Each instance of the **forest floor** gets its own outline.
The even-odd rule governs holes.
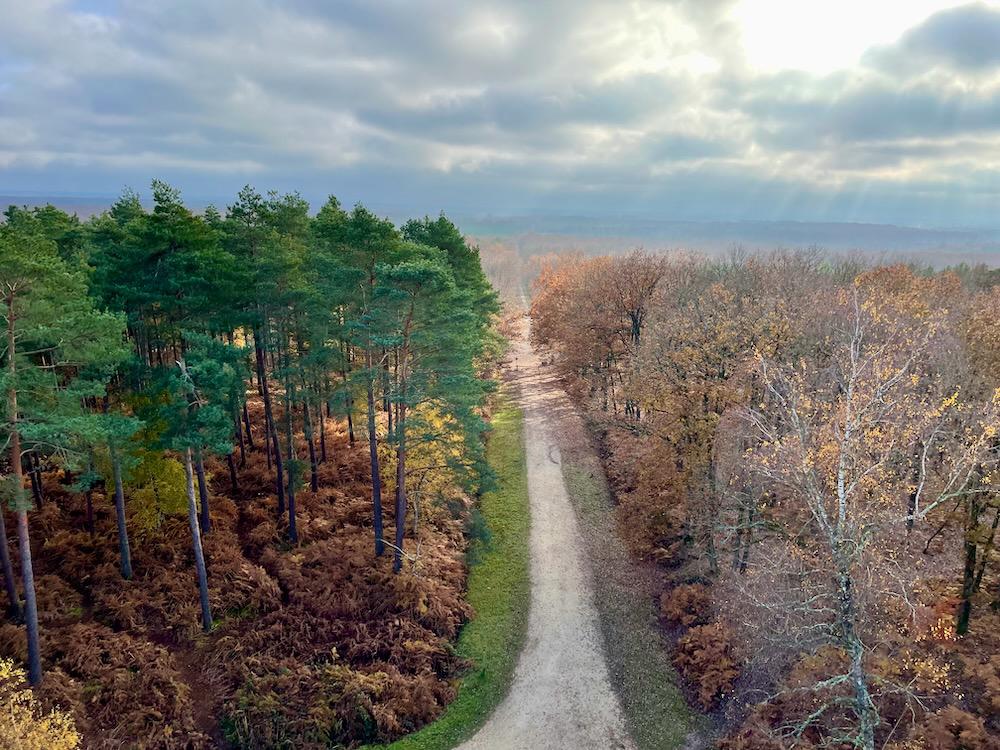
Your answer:
[[[422,509],[418,539],[407,539],[407,547],[421,552],[401,574],[392,574],[390,555],[374,558],[367,450],[360,439],[352,446],[341,422],[327,423],[327,460],[319,466],[319,492],[303,488],[298,493],[299,545],[289,545],[275,510],[273,474],[267,467],[259,435],[239,476],[239,491],[230,490],[225,464],[214,457],[206,463],[212,495],[212,529],[203,536],[215,626],[202,634],[187,519],[171,506],[155,510],[177,494],[173,484],[163,483],[155,506],[134,489],[126,492],[135,576],[129,582],[120,578],[114,508],[102,491],[94,491],[95,529],[86,530],[84,502],[63,472],[47,472],[43,478],[46,502],[31,518],[45,678],[40,692],[45,702],[69,710],[88,750],[206,750],[219,747],[320,749],[390,741],[433,722],[455,698],[455,686],[470,664],[452,647],[458,632],[474,612],[464,597],[466,578],[466,513],[428,503]],[[23,662],[26,655],[24,627],[0,620],[0,656]],[[252,423],[262,424],[259,402],[251,404]],[[180,465],[171,460],[164,465],[176,474]]]
[[[628,730],[632,723],[614,686],[608,656],[617,653],[611,643],[624,637],[632,644],[633,633],[616,632],[615,622],[604,617],[597,599],[608,593],[594,582],[606,572],[595,571],[587,532],[580,526],[591,519],[579,517],[564,478],[560,447],[566,420],[578,418],[556,378],[527,343],[527,323],[520,339],[512,343],[509,378],[517,385],[524,418],[529,494],[532,517],[530,541],[532,585],[527,639],[508,695],[484,727],[458,750],[537,747],[616,748],[632,750],[637,747]],[[687,714],[680,701],[681,715],[671,715],[676,703],[652,707],[678,729],[687,727]],[[612,535],[606,538],[608,545],[617,546]]]

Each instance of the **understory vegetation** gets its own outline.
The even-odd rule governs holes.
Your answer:
[[[984,268],[931,269],[827,257],[818,252],[736,253],[722,259],[638,253],[613,257],[566,256],[549,260],[534,282],[532,338],[544,347],[594,424],[617,501],[621,529],[635,554],[657,564],[662,579],[661,620],[690,699],[717,718],[723,750],[850,748],[898,750],[995,750],[1000,744],[1000,566],[996,549],[1000,504],[997,490],[1000,276]]]
[[[529,537],[530,515],[521,410],[504,393],[497,401],[491,420],[491,430],[487,448],[488,463],[497,474],[497,487],[483,495],[479,504],[482,518],[469,550],[468,602],[477,616],[462,629],[455,647],[458,656],[474,666],[463,676],[455,699],[436,722],[392,744],[388,750],[449,750],[468,738],[481,726],[504,697],[511,683],[526,632],[530,593]]]
[[[476,686],[492,658],[485,641],[501,636],[515,649],[526,579],[523,555],[474,568],[470,601],[465,598],[469,562],[492,557],[499,542],[521,544],[526,507],[499,508],[485,449],[487,399],[502,346],[495,328],[498,303],[481,270],[478,254],[445,216],[410,221],[399,228],[359,206],[346,212],[333,197],[314,216],[299,195],[260,195],[248,186],[225,212],[192,213],[171,186],[154,181],[152,211],[129,191],[106,213],[83,222],[54,208],[9,208],[0,224],[0,295],[5,323],[2,351],[3,510],[0,514],[0,605],[8,616],[0,625],[0,737],[25,737],[19,747],[86,748],[332,748],[390,742],[435,720],[463,687],[486,710],[496,685]],[[518,471],[514,412],[504,405],[494,455],[507,480]],[[516,478],[500,492],[503,502],[522,500]],[[504,590],[476,585],[477,576],[502,577]],[[479,606],[488,617],[456,638]],[[16,556],[9,553],[7,525],[16,526]]]

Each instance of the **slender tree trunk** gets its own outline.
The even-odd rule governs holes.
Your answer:
[[[353,418],[353,401],[350,394],[348,386],[348,380],[346,371],[342,371],[342,375],[345,389],[344,394],[345,409],[347,416],[349,444],[353,446],[355,442],[355,436]]]
[[[372,487],[373,518],[376,556],[380,556],[384,554],[381,484],[380,469],[377,448],[376,417],[375,409],[373,364],[371,351],[369,348],[366,352],[366,363],[368,372],[366,376],[367,396],[367,421]]]
[[[37,611],[26,504],[21,496],[24,486],[16,381],[16,347],[14,297],[8,294],[7,301],[8,340],[7,347],[9,382],[8,393],[8,417],[10,421],[10,462],[14,474],[15,506],[22,577],[25,599],[24,614],[27,636],[29,671],[29,681],[32,686],[38,686],[42,679]],[[6,538],[4,538],[4,547],[6,552]],[[8,581],[13,582],[12,573]],[[16,601],[16,594],[12,601]]]
[[[998,507],[995,512],[990,534],[989,538],[984,546],[974,584],[973,592],[977,592],[981,589],[981,584],[993,546],[997,530],[1000,525],[1000,507]]]
[[[29,677],[30,684],[34,687],[40,686],[42,679],[42,673],[36,599],[27,515],[27,510],[22,507],[17,512],[17,521],[19,546],[23,585],[25,594],[25,619],[27,634]]]
[[[227,461],[230,477],[232,492],[235,498],[239,493],[239,489],[235,458],[233,452],[227,453]]]
[[[298,473],[298,464],[295,450],[293,430],[293,406],[295,394],[290,375],[289,374],[286,384],[285,410],[286,414],[286,434],[288,465],[288,488],[287,492],[289,525],[288,526],[288,538],[293,543],[297,543],[297,521],[295,487]],[[286,354],[286,370],[291,368]]]
[[[967,518],[964,543],[964,561],[962,593],[956,623],[956,632],[958,636],[967,635],[970,623],[972,606],[972,598],[975,588],[977,553],[977,544],[973,534],[978,526],[980,511],[980,506],[976,499],[971,496],[967,499]]]
[[[266,374],[264,352],[262,345],[260,329],[256,329],[255,334],[255,348],[258,376],[261,386],[261,390],[265,413],[265,427],[270,446],[273,450],[276,474],[276,489],[278,505],[278,517],[283,516],[285,511],[285,502],[283,469],[276,428],[274,423],[270,391]],[[265,445],[268,458],[268,469],[271,469],[271,454]]]
[[[396,431],[397,443],[396,485],[395,492],[395,546],[393,564],[393,571],[397,573],[401,570],[407,506],[407,499],[405,479],[406,463],[406,407],[405,403],[406,393],[406,381],[404,376],[400,385],[400,400]]]
[[[755,519],[755,510],[752,501],[748,506],[747,511],[746,530],[743,542],[743,551],[739,566],[739,573],[746,573],[750,551],[753,540],[753,526]]]
[[[389,360],[386,355],[386,351],[383,347],[382,352],[383,363],[381,372],[382,388],[382,410],[389,413],[390,409],[389,387],[390,379],[389,375],[390,369]],[[392,432],[391,426],[388,432]]]
[[[272,469],[269,438],[272,431],[273,416],[270,393],[266,372],[266,357],[262,338],[263,334],[261,327],[254,330],[255,352],[255,358],[259,391],[264,405],[265,429],[265,449],[268,471]]]
[[[271,440],[271,444],[273,452],[276,476],[277,500],[277,513],[279,518],[284,516],[286,509],[286,500],[284,488],[284,468],[276,425],[272,422],[270,432]]]
[[[209,600],[207,572],[201,539],[195,496],[194,482],[192,466],[192,452],[189,447],[185,453],[185,469],[188,506],[188,519],[191,532],[202,614],[203,628],[206,633],[212,629],[213,624]]]
[[[36,499],[39,508],[41,508],[44,501],[44,490],[42,466],[40,459],[37,453],[33,452],[32,454],[34,463],[34,471],[36,478],[38,495]]]
[[[875,750],[875,731],[879,723],[879,715],[870,694],[867,676],[863,665],[864,648],[855,628],[856,610],[849,564],[848,560],[840,559],[838,563],[837,580],[840,598],[840,612],[839,612],[841,639],[844,649],[850,658],[849,679],[854,695],[854,709],[858,722],[858,734],[855,746],[861,750]],[[838,557],[843,557],[843,552],[837,552]]]
[[[16,590],[16,586],[8,544],[4,509],[0,507],[0,556],[0,564],[3,572],[5,589],[8,601],[8,614],[11,620],[18,622],[22,621],[23,614],[20,599]]]
[[[394,409],[393,405],[389,403],[388,398],[384,399],[385,406],[384,410],[387,416],[387,433],[390,437],[394,435]]]
[[[318,492],[318,471],[317,456],[315,446],[313,428],[308,400],[306,397],[303,402],[304,428],[307,440],[310,463],[310,488],[313,493]],[[322,423],[322,415],[320,415],[320,420]]]
[[[739,567],[739,561],[742,555],[743,538],[745,531],[744,519],[747,503],[741,500],[738,510],[738,514],[736,524],[736,543],[733,557],[732,568],[737,571]]]
[[[211,525],[209,503],[209,494],[206,479],[203,458],[203,453],[200,446],[195,453],[195,468],[197,476],[198,490],[201,512],[201,530],[205,535],[211,531]]]
[[[915,518],[917,498],[917,487],[919,483],[920,467],[920,458],[922,454],[922,444],[918,441],[914,449],[913,460],[913,487],[908,494],[907,503],[906,531],[908,536],[912,533]]]
[[[243,431],[239,411],[237,410],[234,421],[234,435],[236,438],[236,445],[238,446],[240,455],[240,468],[244,467],[246,462],[245,447],[245,441],[243,435]]]
[[[251,427],[247,403],[245,401],[242,408],[242,413],[244,424],[244,430],[246,437],[247,444],[250,450],[254,450],[255,448]]]
[[[321,422],[324,412],[324,404],[325,406],[325,414],[328,419],[331,417],[330,399],[329,395],[332,387],[330,375],[324,376],[324,383],[322,388],[317,382],[316,394],[326,394],[326,398],[321,398],[317,408],[317,412],[321,419]]]
[[[397,424],[396,429],[397,451],[395,501],[395,544],[393,570],[396,574],[401,570],[402,564],[407,506],[406,479],[406,460],[407,456],[406,435],[406,420],[409,353],[409,340],[414,310],[412,301],[403,330],[403,344],[401,349],[395,353],[395,376],[399,386],[397,405]]]
[[[323,414],[322,409],[322,405],[317,411],[319,416],[320,428],[320,448],[321,462],[326,463],[327,459],[326,428],[325,430],[326,419]]]
[[[122,576],[125,580],[130,580],[133,575],[125,512],[121,465],[117,452],[113,444],[109,443],[109,450],[112,464],[114,487],[114,500],[118,533],[120,560],[120,565]]]
[[[32,494],[36,509],[40,510],[43,506],[44,499],[42,493],[40,477],[40,471],[36,462],[36,459],[33,451],[24,454],[28,465],[28,471]]]

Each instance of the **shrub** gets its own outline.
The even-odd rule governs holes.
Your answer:
[[[699,703],[706,709],[711,708],[731,689],[740,672],[738,663],[734,657],[731,636],[723,624],[715,622],[709,624],[692,627],[678,642],[674,662],[681,674],[696,685]]]
[[[31,689],[27,686],[25,673],[10,660],[0,658],[0,747],[22,750],[74,750],[80,747],[81,738],[70,715],[60,710],[44,711]]]
[[[709,620],[710,603],[711,599],[707,588],[701,584],[681,584],[661,594],[660,605],[661,613],[668,621],[687,627],[706,624]]]
[[[937,712],[927,716],[924,721],[913,729],[910,739],[911,745],[926,750],[1000,750],[1000,738],[989,734],[984,725],[983,719],[972,715],[955,706],[946,706]]]

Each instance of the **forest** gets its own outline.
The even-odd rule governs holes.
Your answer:
[[[106,212],[84,221],[52,207],[8,208],[0,225],[0,291],[5,326],[2,349],[3,503],[0,521],[4,621],[0,625],[0,699],[11,714],[0,733],[0,746],[30,748],[342,747],[390,740],[430,722],[454,696],[456,676],[467,667],[450,643],[473,613],[464,598],[466,539],[476,522],[475,499],[494,482],[483,455],[492,375],[503,344],[494,325],[499,306],[473,248],[445,215],[394,224],[359,205],[346,211],[333,196],[314,213],[298,194],[261,194],[248,185],[226,209],[189,210],[174,187],[154,180],[151,209],[128,190]]]
[[[1000,395],[1000,274],[981,266],[936,270],[905,264],[890,265],[814,252],[733,253],[723,258],[636,252],[627,255],[551,257],[534,283],[531,333],[588,417],[615,494],[621,530],[633,553],[654,567],[661,592],[661,624],[688,697],[712,718],[723,750],[851,748],[898,750],[994,750],[1000,746],[1000,493],[996,492]]]

